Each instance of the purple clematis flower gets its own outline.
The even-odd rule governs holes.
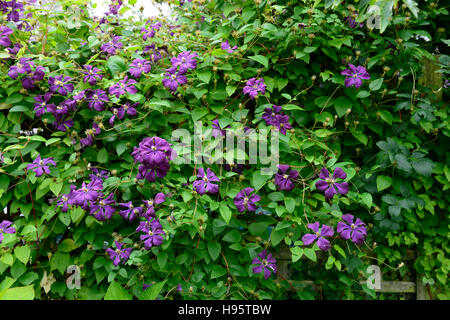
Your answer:
[[[73,119],[67,119],[64,115],[63,117],[57,116],[55,116],[56,119],[52,124],[56,129],[61,131],[66,132],[67,130],[67,128],[69,128],[73,127],[74,123]]]
[[[341,72],[341,74],[347,76],[347,77],[344,82],[346,87],[350,87],[353,86],[357,88],[361,87],[362,83],[362,80],[369,80],[370,76],[366,69],[362,66],[355,67],[353,64],[349,64],[350,68],[345,70]]]
[[[258,92],[260,92],[264,95],[265,94],[266,86],[263,78],[257,80],[253,77],[247,81],[246,85],[243,89],[243,93],[249,95],[252,100],[256,98],[258,96]]]
[[[239,212],[242,212],[246,210],[251,211],[256,211],[257,207],[256,207],[255,203],[259,201],[261,198],[259,195],[255,194],[250,195],[254,190],[253,188],[249,187],[247,187],[239,192],[234,199],[234,202]]]
[[[139,147],[135,147],[133,152],[131,154],[135,160],[152,167],[160,165],[168,162],[168,160],[172,160],[175,155],[173,150],[171,149],[171,145],[165,140],[159,137],[147,137],[140,142]]]
[[[226,136],[226,130],[220,128],[219,120],[217,119],[213,120],[212,121],[212,128],[213,128],[212,132],[212,136],[216,138],[219,135]],[[229,126],[225,127],[228,128]]]
[[[143,207],[142,206],[136,207],[135,208],[130,200],[129,202],[125,203],[119,203],[120,206],[127,208],[128,209],[122,210],[118,213],[125,219],[132,221],[137,217],[141,215],[142,215],[143,209]]]
[[[125,243],[120,243],[116,241],[115,240],[116,250],[109,248],[105,251],[109,254],[110,258],[113,262],[114,266],[117,266],[120,262],[125,263],[129,258],[132,248],[123,248],[124,244]]]
[[[90,208],[90,214],[94,216],[97,220],[102,221],[106,219],[111,219],[111,218],[113,214],[116,210],[113,206],[115,205],[114,195],[115,194],[111,193],[106,197],[101,199],[97,199],[96,203],[91,205]]]
[[[162,226],[157,219],[150,222],[148,221],[142,221],[136,230],[136,231],[140,231],[145,234],[140,236],[140,240],[144,242],[144,246],[146,250],[150,250],[153,247],[159,246],[163,243],[164,239],[165,232],[163,231]]]
[[[16,233],[16,229],[14,227],[10,227],[12,224],[12,222],[7,220],[3,220],[0,224],[0,242],[1,244],[4,238],[4,234],[11,234]]]
[[[36,177],[40,177],[41,176],[45,173],[46,174],[50,174],[49,164],[50,165],[51,164],[56,167],[56,164],[52,157],[48,158],[41,159],[41,155],[38,155],[36,159],[31,163],[27,165],[26,169],[34,171],[36,173]]]
[[[109,94],[114,95],[118,98],[127,92],[131,94],[136,94],[137,90],[134,84],[138,82],[132,79],[128,79],[128,76],[125,76],[125,78],[112,86],[109,89]]]
[[[101,130],[98,125],[97,123],[93,123],[93,127],[92,129],[88,129],[84,132],[86,133],[86,138],[84,138],[80,139],[80,143],[82,147],[92,145],[94,141],[94,137],[100,134]]]
[[[330,173],[326,168],[322,168],[319,177],[321,180],[317,181],[315,185],[317,189],[321,191],[325,191],[325,195],[326,199],[331,199],[334,195],[338,193],[343,194],[347,194],[349,190],[349,186],[347,182],[336,183],[336,179],[346,179],[347,175],[341,168],[336,168],[333,174],[332,178],[330,178]]]
[[[288,165],[278,165],[279,172],[275,175],[275,184],[278,188],[280,190],[284,190],[289,191],[293,189],[295,185],[294,184],[293,180],[297,179],[298,175],[299,175],[298,171],[294,170],[290,170],[288,174],[287,172],[291,166]]]
[[[292,129],[292,127],[290,123],[289,122],[289,116],[284,114],[277,114],[273,125],[278,128],[279,132],[283,134],[284,135],[286,135],[287,130]]]
[[[337,231],[344,240],[349,240],[351,237],[351,241],[359,246],[363,244],[366,234],[367,236],[367,231],[365,223],[358,218],[353,223],[354,216],[350,214],[345,214],[341,216],[343,221],[339,221],[337,225]]]
[[[164,194],[165,193],[158,193],[153,200],[143,200],[146,210],[144,214],[143,212],[143,216],[144,216],[148,219],[155,217],[155,213],[154,206],[158,204],[162,203],[165,201],[166,197]]]
[[[267,125],[276,125],[276,116],[280,114],[283,114],[281,106],[273,105],[272,108],[266,108],[262,116],[262,119],[264,119]]]
[[[66,212],[68,211],[68,207],[70,198],[70,194],[64,194],[60,196],[60,197],[57,201],[57,205],[58,207],[62,207],[61,210],[61,212]],[[76,188],[76,187],[72,185],[72,187]]]
[[[106,52],[111,55],[114,55],[119,53],[121,48],[123,48],[123,44],[124,43],[120,42],[121,37],[119,36],[114,36],[111,41],[101,46],[101,50]]]
[[[49,106],[52,108],[56,109],[56,106],[53,104],[48,104],[48,103],[52,96],[52,92],[48,92],[43,95],[45,96],[39,95],[33,98],[37,103],[34,104],[34,109],[37,117],[41,117],[46,111],[47,113],[47,107]]]
[[[126,113],[127,114],[131,116],[135,116],[137,114],[137,110],[134,108],[140,103],[136,103],[131,106],[130,106],[128,102],[119,108],[114,108],[112,109],[113,115],[109,120],[109,124],[112,126],[114,123],[116,117],[120,119],[123,119]]]
[[[151,70],[151,62],[147,60],[143,59],[136,59],[130,64],[130,68],[129,71],[132,76],[136,78],[140,78],[143,72],[145,74],[150,72]]]
[[[69,204],[79,206],[85,210],[89,210],[89,203],[95,203],[98,198],[99,198],[101,194],[100,190],[104,189],[103,188],[102,182],[98,180],[94,180],[87,184],[83,181],[81,188],[77,189],[72,189],[69,195]]]
[[[197,62],[195,58],[198,57],[198,53],[191,53],[191,51],[184,51],[186,52],[182,52],[176,57],[171,58],[171,63],[174,68],[175,68],[179,66],[179,73],[182,74],[186,73],[188,70],[192,70],[196,69],[197,65]]]
[[[104,77],[100,74],[101,70],[97,68],[90,65],[84,65],[83,67],[87,70],[85,71],[80,71],[86,76],[82,79],[84,83],[89,82],[90,85],[94,85]]]
[[[13,44],[12,43],[9,37],[13,32],[13,30],[8,27],[4,26],[0,26],[0,45],[5,47],[9,47]]]
[[[71,79],[70,77],[66,77],[62,75],[61,75],[54,77],[50,77],[48,81],[50,88],[49,88],[52,93],[58,93],[64,96],[66,96],[70,91],[71,93],[74,89],[74,85],[70,83],[68,83]]]
[[[222,50],[226,50],[228,53],[232,53],[239,47],[236,45],[233,47],[231,47],[228,40],[225,40],[227,41],[221,43],[221,48]]]
[[[216,194],[219,190],[219,186],[216,184],[211,183],[214,182],[219,182],[219,180],[216,175],[212,172],[210,168],[207,168],[207,170],[206,175],[203,168],[199,168],[199,170],[197,176],[201,180],[197,180],[193,182],[193,187],[198,193],[202,195],[206,193],[207,192],[212,194]]]
[[[244,165],[242,164],[236,164],[232,162],[230,163],[228,163],[224,164],[224,169],[227,171],[231,171],[240,174],[242,174],[242,170],[244,169]]]
[[[177,68],[176,67],[172,67],[172,68],[167,69],[165,75],[166,78],[163,78],[162,83],[165,87],[169,88],[172,91],[176,91],[179,85],[181,85],[187,83],[187,77],[180,72],[176,72]]]
[[[330,248],[330,244],[329,240],[325,239],[325,237],[331,237],[334,235],[334,231],[331,227],[326,225],[322,225],[322,227],[319,232],[319,222],[316,222],[312,224],[308,224],[308,228],[315,232],[313,233],[315,234],[305,234],[302,238],[303,243],[307,246],[314,242],[317,238],[318,239],[317,244],[320,249],[324,251],[326,251]]]
[[[85,96],[88,103],[88,106],[91,110],[94,109],[97,111],[101,111],[105,110],[105,108],[104,103],[109,102],[109,98],[107,94],[104,90],[100,89],[96,89],[94,90],[90,90],[86,92]]]
[[[276,259],[272,257],[272,255],[271,254],[267,254],[267,250],[264,250],[256,256],[252,261],[252,265],[258,265],[252,268],[253,273],[259,273],[263,272],[264,276],[266,280],[271,276],[272,272],[275,274],[277,273]]]
[[[19,62],[15,65],[10,67],[8,74],[12,79],[18,79],[16,78],[20,75],[18,74],[28,74],[32,72],[32,65],[34,68],[34,64],[31,60],[31,58],[20,58]]]

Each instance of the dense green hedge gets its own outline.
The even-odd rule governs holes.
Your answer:
[[[449,13],[440,1],[318,1],[216,0],[170,1],[174,16],[146,19],[137,7],[129,19],[122,16],[136,1],[113,1],[106,16],[92,20],[83,0],[50,2],[61,7],[20,5],[13,1],[0,1],[2,16],[1,32],[0,145],[0,299],[334,299],[396,299],[396,295],[378,294],[365,283],[368,265],[379,264],[384,280],[423,281],[434,299],[447,299],[450,167],[448,106],[449,40],[444,20]],[[269,146],[275,145],[270,134],[279,134],[279,168],[267,175],[261,171],[268,163],[251,163],[249,152],[219,151],[218,140],[231,131],[242,137],[253,129],[260,133],[267,129]],[[280,249],[290,250],[289,277],[293,280],[314,280],[315,287],[288,284],[285,270],[280,272]],[[247,160],[230,168],[229,163],[206,163],[212,149],[213,156]],[[82,287],[74,289],[67,285],[77,273],[79,269]],[[177,131],[182,138],[192,137],[183,150],[175,138]],[[188,148],[194,156],[185,164],[180,158]],[[202,122],[201,134],[193,128],[198,120]],[[193,151],[197,142],[203,141],[203,149]],[[193,161],[204,155],[203,163]]]

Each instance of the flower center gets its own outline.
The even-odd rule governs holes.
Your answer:
[[[151,229],[148,233],[148,235],[153,236],[153,232]]]
[[[353,222],[351,225],[352,230],[353,229],[355,229],[355,224]]]
[[[284,179],[288,179],[289,176],[286,174],[284,174],[283,177]]]
[[[318,237],[320,237],[320,232],[316,232],[315,235]]]
[[[60,86],[64,85],[63,84],[63,82],[59,80],[56,80],[55,83],[55,85]]]

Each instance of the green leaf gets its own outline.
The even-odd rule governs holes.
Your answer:
[[[427,177],[431,177],[432,171],[435,166],[435,165],[432,160],[426,158],[422,158],[420,159],[415,160],[412,162],[412,166],[416,172]]]
[[[115,76],[126,71],[127,71],[128,67],[125,60],[122,57],[115,55],[109,58],[106,62],[106,66],[109,70],[112,75]]]
[[[63,252],[70,252],[77,248],[73,239],[64,239],[58,246],[58,251]]]
[[[241,240],[241,235],[239,231],[234,229],[225,234],[224,238],[223,236],[223,241],[232,242],[240,242]]]
[[[9,110],[10,113],[19,112],[27,112],[29,111],[28,107],[20,105],[17,105],[13,107]]]
[[[295,199],[288,197],[287,196],[284,200],[286,208],[289,213],[293,213],[295,209],[296,203]]]
[[[218,257],[221,251],[221,245],[219,244],[221,243],[209,241],[211,242],[208,242],[207,247],[209,254],[211,257],[214,262]]]
[[[372,196],[371,194],[366,192],[367,193],[360,194],[361,201],[367,208],[371,208],[373,201]]]
[[[52,257],[50,261],[50,264],[51,270],[57,270],[63,275],[65,274],[66,270],[69,265],[70,258],[70,254],[57,251]]]
[[[1,299],[0,300],[33,300],[35,296],[35,292],[32,284],[28,286],[22,287],[16,287],[7,289],[5,293],[0,292]]]
[[[230,96],[236,91],[236,86],[231,85],[227,85],[226,87],[226,91],[229,97]]]
[[[317,259],[315,251],[313,248],[304,248],[304,255],[310,259],[311,260],[315,262],[317,261]]]
[[[208,110],[204,108],[198,108],[191,111],[191,116],[194,121],[196,121],[200,119],[207,114],[208,114]]]
[[[222,217],[227,224],[228,224],[231,218],[232,214],[231,210],[229,208],[226,203],[222,202],[219,205],[219,210]]]
[[[354,137],[358,140],[365,145],[367,145],[368,141],[368,137],[363,133],[359,131],[354,131],[352,130],[351,132]]]
[[[251,235],[255,236],[259,236],[263,234],[267,229],[270,224],[270,222],[257,222],[250,224],[248,227],[248,229]]]
[[[260,170],[256,170],[253,174],[252,179],[252,184],[255,189],[255,191],[257,191],[262,188],[262,187],[271,177],[271,175],[261,175]]]
[[[337,244],[335,244],[334,247],[345,260],[346,258],[346,254],[344,250]]]
[[[167,280],[165,280],[154,284],[145,291],[144,292],[140,297],[139,299],[142,300],[155,300],[160,293],[164,286]]]
[[[283,110],[287,111],[294,110],[305,110],[301,107],[293,104],[287,104],[283,106]]]
[[[199,79],[205,83],[209,83],[210,80],[212,76],[212,72],[208,71],[204,71],[202,72],[198,72],[197,75]]]
[[[280,230],[273,230],[271,233],[270,238],[272,245],[272,246],[276,246],[278,244],[284,239],[286,232],[286,230],[284,229]]]
[[[20,246],[15,248],[14,251],[15,256],[22,262],[26,265],[29,261],[31,250],[29,246],[27,245],[25,246]]]
[[[211,279],[215,279],[225,275],[227,272],[227,270],[219,265],[215,264],[212,269],[211,275]]]
[[[98,152],[97,157],[97,162],[102,163],[107,163],[109,158],[108,151],[107,152],[106,148],[103,148]]]
[[[50,189],[57,197],[61,191],[61,190],[63,186],[63,181],[58,179],[60,181],[53,183],[52,182],[49,186]]]
[[[267,69],[268,65],[268,58],[264,57],[266,56],[258,55],[254,55],[256,56],[249,56],[249,59],[256,61],[260,63],[266,67]]]
[[[131,300],[132,296],[119,284],[113,280],[108,288],[106,293],[104,297],[104,300]]]
[[[392,179],[389,177],[383,175],[379,175],[376,179],[377,188],[378,192],[379,192],[388,188],[392,185]]]
[[[361,98],[362,99],[367,97],[370,96],[370,92],[366,91],[362,90],[364,91],[359,91],[357,95],[356,96],[357,98]]]
[[[376,79],[370,82],[369,87],[371,91],[376,91],[380,89],[384,79],[383,78],[379,78],[377,79]]]

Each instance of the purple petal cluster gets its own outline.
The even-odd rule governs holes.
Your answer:
[[[294,182],[293,180],[297,179],[298,175],[299,175],[298,171],[294,170],[289,170],[290,166],[288,165],[278,165],[278,169],[279,169],[278,173],[276,173],[275,178],[275,184],[279,190],[283,190],[288,191],[292,190],[295,186]]]
[[[100,89],[96,89],[92,90],[90,89],[85,92],[85,96],[87,103],[88,101],[88,106],[91,110],[94,109],[97,111],[102,111],[106,109],[104,103],[109,102],[109,98],[107,94],[104,90]]]
[[[130,106],[128,102],[118,108],[113,108],[112,111],[113,115],[109,118],[109,123],[112,127],[117,116],[121,121],[124,117],[126,113],[127,114],[131,116],[135,116],[137,113],[136,106],[140,104],[136,103]]]
[[[130,201],[126,203],[119,203],[119,205],[127,209],[121,210],[120,209],[119,213],[123,218],[127,220],[132,221],[136,218],[142,215],[143,210],[143,206],[141,206],[135,207],[132,202],[133,201]]]
[[[118,54],[123,47],[123,43],[119,40],[121,40],[121,36],[113,36],[112,40],[106,43],[101,46],[101,50],[111,55],[113,55]]]
[[[358,218],[354,222],[354,216],[350,214],[345,214],[341,216],[343,221],[339,221],[337,225],[337,231],[340,235],[342,239],[347,240],[351,239],[351,241],[359,246],[361,246],[363,243],[367,234],[366,224]]]
[[[356,67],[352,64],[348,64],[350,68],[345,70],[341,72],[341,74],[347,76],[344,82],[346,87],[350,87],[353,86],[356,88],[360,88],[362,84],[362,80],[369,80],[370,76],[365,67],[361,66]]]
[[[150,72],[151,70],[151,62],[147,60],[143,59],[136,59],[130,64],[130,68],[129,71],[132,76],[136,78],[140,78],[143,72],[145,74]]]
[[[349,190],[349,186],[347,182],[341,182],[339,183],[335,181],[338,179],[346,179],[347,176],[343,169],[338,167],[334,171],[332,178],[329,172],[326,168],[322,168],[319,176],[320,180],[316,182],[315,186],[319,190],[325,192],[325,199],[331,199],[336,193],[343,194],[347,194]]]
[[[160,29],[162,26],[161,22],[158,22],[154,24],[151,24],[148,28],[144,27],[141,28],[141,33],[144,41],[155,36],[156,31]]]
[[[271,276],[272,272],[275,274],[277,273],[276,259],[270,254],[267,254],[267,250],[264,250],[256,256],[252,261],[252,265],[256,265],[256,266],[252,268],[253,273],[257,274],[263,272],[264,277],[266,280]]]
[[[127,93],[127,92],[131,94],[136,94],[137,90],[134,84],[138,82],[132,79],[128,79],[128,76],[125,76],[125,78],[112,86],[109,89],[109,94],[114,95],[118,98],[123,95]]]
[[[191,51],[186,51],[180,53],[177,57],[173,57],[171,60],[172,67],[167,69],[166,70],[165,78],[163,78],[162,83],[165,87],[169,88],[173,92],[177,90],[178,86],[187,83],[187,77],[184,75],[187,71],[196,69],[197,65],[196,57],[198,57],[198,53],[191,53]]]
[[[95,217],[98,221],[103,221],[106,219],[110,220],[113,214],[114,214],[116,210],[114,206],[116,203],[114,199],[114,194],[110,193],[108,196],[100,198],[100,197],[96,199],[95,203],[92,203],[89,209],[90,211],[89,213]]]
[[[210,168],[207,168],[206,175],[204,169],[200,168],[196,177],[200,179],[193,182],[193,187],[196,192],[202,195],[206,193],[215,194],[219,191],[219,186],[211,182],[218,182],[220,181],[214,173]]]
[[[13,44],[12,43],[9,37],[13,32],[13,30],[8,27],[4,26],[0,26],[0,45],[5,47],[9,47]]]
[[[12,223],[12,222],[7,220],[3,220],[0,224],[0,243],[2,243],[4,238],[4,234],[11,234],[16,233],[16,229],[13,227],[11,227]]]
[[[49,166],[50,164],[56,167],[56,164],[52,157],[41,159],[41,155],[38,155],[34,160],[33,162],[27,165],[26,169],[34,171],[36,173],[36,177],[40,177],[41,176],[45,173],[46,174],[50,174],[50,170]]]
[[[311,244],[316,240],[317,240],[317,244],[320,249],[324,251],[327,251],[330,247],[330,241],[325,238],[326,237],[331,237],[334,235],[334,231],[332,227],[325,225],[321,225],[323,226],[319,229],[320,224],[319,222],[315,222],[315,223],[307,225],[309,229],[313,231],[315,233],[313,234],[305,234],[302,238],[303,243],[307,246]]]
[[[106,249],[106,252],[109,254],[110,258],[113,262],[114,266],[116,266],[120,263],[125,263],[129,258],[132,248],[124,248],[124,243],[119,243],[119,242],[115,240],[116,249],[115,250],[111,248]]]
[[[87,129],[85,132],[87,137],[80,139],[80,143],[82,147],[88,146],[92,145],[94,141],[94,137],[95,137],[100,134],[101,130],[97,123],[93,123],[93,128],[91,129]]]
[[[136,230],[145,233],[140,236],[140,240],[144,242],[144,246],[146,250],[149,250],[153,247],[160,246],[163,242],[165,233],[162,228],[162,225],[160,224],[158,219],[154,219],[150,221],[141,221],[139,225]]]
[[[257,80],[253,77],[254,78],[250,78],[246,83],[246,86],[244,86],[243,91],[244,94],[248,94],[252,100],[256,98],[257,97],[259,92],[264,95],[265,94],[266,86],[263,78]]]
[[[68,82],[73,79],[70,78],[72,77],[67,77],[62,75],[58,75],[58,76],[49,78],[48,83],[50,87],[49,90],[53,93],[58,93],[64,96],[66,96],[66,95],[74,90],[74,85]]]
[[[157,177],[164,178],[170,168],[169,161],[175,157],[175,153],[167,141],[159,137],[147,137],[140,142],[139,147],[135,147],[131,154],[134,158],[136,162],[140,162],[141,164],[138,169],[137,179],[145,179],[151,182],[155,181]]]
[[[148,200],[143,200],[143,202],[145,206],[145,211],[143,214],[143,216],[150,220],[150,219],[155,217],[155,209],[154,211],[155,205],[163,203],[165,201],[166,197],[164,194],[165,193],[158,193],[155,197],[154,199]]]
[[[229,53],[232,53],[239,47],[236,45],[232,47],[230,45],[228,40],[225,40],[227,41],[221,43],[221,49],[224,50],[225,50]]]
[[[290,123],[289,122],[289,116],[284,114],[282,111],[282,107],[281,106],[273,105],[272,108],[266,108],[262,116],[262,119],[264,119],[267,125],[271,125],[275,127],[284,135],[286,135],[287,130],[292,129],[292,127]]]
[[[256,211],[257,207],[256,207],[255,203],[259,201],[261,198],[258,194],[253,194],[251,193],[255,190],[253,188],[249,187],[247,187],[239,192],[235,197],[234,199],[234,203],[238,211],[242,213],[246,210],[251,211]]]
[[[86,65],[82,66],[87,70],[80,71],[85,75],[83,79],[84,84],[85,83],[87,82],[91,85],[94,85],[104,77],[100,74],[99,74],[102,70],[99,69],[90,65]]]
[[[56,106],[53,104],[49,104],[49,102],[52,96],[52,92],[48,92],[43,95],[45,96],[40,95],[33,97],[36,102],[34,105],[34,110],[36,114],[37,117],[41,117],[42,115],[48,111],[48,106],[52,110],[56,109]]]

